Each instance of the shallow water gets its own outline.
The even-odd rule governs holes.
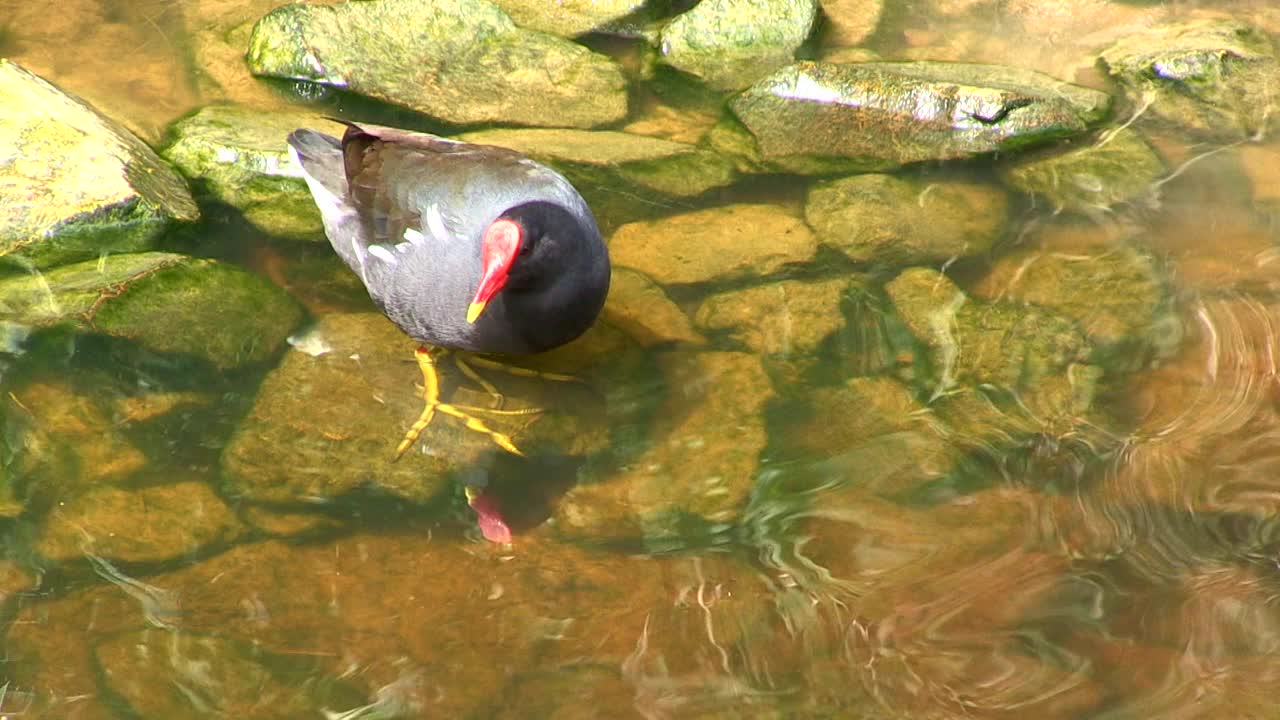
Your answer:
[[[31,425],[55,436],[81,438],[23,514],[4,525],[4,664],[0,668],[0,712],[37,717],[417,717],[1053,717],[1273,717],[1280,690],[1280,523],[1280,253],[1280,142],[1213,143],[1168,133],[1151,138],[1171,169],[1138,201],[1091,214],[1058,213],[1022,198],[1011,201],[1010,224],[992,253],[944,265],[951,279],[974,296],[997,298],[1005,287],[990,279],[1026,254],[1078,262],[1086,276],[1109,260],[1095,251],[1133,238],[1160,270],[1162,306],[1130,333],[1150,340],[1146,354],[1115,358],[1089,411],[1031,432],[1014,431],[955,399],[917,391],[896,411],[849,401],[835,392],[848,378],[909,381],[922,370],[884,339],[904,331],[883,321],[884,286],[898,271],[849,266],[866,283],[843,299],[841,328],[805,357],[710,333],[712,348],[736,352],[732,361],[696,361],[687,349],[640,349],[603,369],[588,397],[553,389],[566,416],[605,410],[612,452],[523,463],[496,456],[475,467],[502,500],[517,535],[509,547],[484,541],[460,491],[427,506],[368,492],[310,506],[247,502],[224,491],[221,453],[259,391],[263,373],[195,374],[104,341],[52,339],[36,353],[47,366],[6,365],[3,390]],[[61,3],[58,14],[37,3],[0,0],[0,52],[80,95],[154,144],[178,116],[217,99],[273,110],[307,103],[247,76],[235,55],[200,49],[207,29],[250,22],[275,4],[189,0]],[[893,3],[868,45],[886,59],[942,59],[1025,65],[1090,87],[1108,87],[1088,59],[1126,28],[1197,17],[1230,16],[1280,34],[1280,11],[1263,2],[974,1]],[[345,281],[300,268],[327,261],[328,248],[259,237],[225,216],[180,241],[191,251],[236,262],[286,287],[316,317],[371,308]],[[58,561],[37,551],[59,513],[103,483],[152,494],[112,496],[110,532],[169,542],[175,518],[228,516],[194,553],[134,563],[74,549]],[[576,520],[565,504],[645,504],[668,483],[715,491],[722,474],[751,477],[745,510],[723,522],[675,522],[625,528]],[[733,202],[771,203],[797,216],[811,179],[765,176],[692,200],[600,217],[603,227]],[[929,177],[993,182],[999,159],[908,171]],[[309,106],[389,122],[406,116],[327,94]],[[671,112],[661,94],[641,92],[630,122],[663,127]],[[676,131],[697,135],[715,119],[696,105],[675,107]],[[628,41],[591,41],[633,68],[638,52]],[[670,467],[629,495],[609,492],[660,463]],[[673,289],[672,300],[693,315],[709,290]],[[378,392],[411,394],[417,371],[406,353],[401,384]],[[354,416],[372,399],[355,393],[331,401]],[[392,445],[404,427],[386,428]]]

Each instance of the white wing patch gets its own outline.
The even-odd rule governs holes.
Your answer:
[[[439,241],[448,241],[450,238],[441,213],[438,204],[432,203],[427,207],[426,214],[426,222],[429,230]]]
[[[404,239],[414,245],[419,245],[425,242],[425,236],[417,229],[410,227],[404,231]]]
[[[370,244],[368,248],[369,253],[381,260],[393,265],[398,263],[398,258],[385,247],[377,244]]]

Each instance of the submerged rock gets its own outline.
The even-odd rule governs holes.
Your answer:
[[[556,527],[564,536],[588,542],[642,541],[659,543],[675,541],[682,537],[726,529],[736,520],[754,486],[758,457],[766,442],[763,409],[774,394],[759,359],[751,354],[730,352],[691,353],[673,352],[660,359],[669,392],[655,419],[652,445],[621,472],[597,482],[575,486],[561,500],[555,511]]]
[[[1122,129],[1086,146],[1057,153],[1024,158],[1005,168],[1001,174],[1005,182],[1014,189],[1046,200],[1053,209],[1086,212],[1106,211],[1118,204],[1135,200],[1150,192],[1156,182],[1166,171],[1163,161],[1140,135],[1130,129]]]
[[[0,58],[0,103],[6,110],[0,114],[0,186],[5,187],[5,202],[0,203],[0,257],[14,259],[24,266],[43,268],[107,253],[145,249],[176,223],[196,220],[199,212],[182,178],[136,136],[76,98],[13,63]]]
[[[736,89],[744,87],[763,75],[791,62],[795,52],[808,37],[816,16],[817,0],[703,0],[692,9],[678,16],[663,29],[659,38],[660,50],[663,62],[703,79],[711,86],[721,89]]]
[[[1007,153],[1081,134],[1106,115],[1111,99],[1104,93],[1052,79],[1047,75],[1019,68],[974,64],[921,62],[840,64],[799,62],[756,83],[730,101],[730,108],[754,140],[755,147],[745,146],[747,158],[771,168],[800,173],[880,170],[914,162],[959,159],[998,152]]]
[[[1039,244],[1004,255],[971,290],[976,297],[1024,302],[1030,307],[1048,309],[1077,323],[1106,364],[1131,371],[1145,365],[1153,356],[1170,351],[1178,338],[1178,325],[1164,274],[1153,255],[1130,242],[1098,236],[1090,231],[1060,228],[1041,235]]]
[[[840,304],[852,281],[847,279],[813,281],[788,280],[712,295],[703,302],[694,317],[698,327],[709,333],[724,333],[734,342],[757,354],[779,358],[803,357],[814,355],[821,345],[845,324]]]
[[[362,692],[325,673],[325,663],[314,658],[267,654],[254,643],[176,631],[172,628],[155,628],[119,634],[94,646],[92,653],[98,676],[119,710],[126,710],[132,718],[173,718],[205,715],[275,719],[333,715],[333,709],[363,706],[368,701]]]
[[[770,205],[738,204],[684,213],[656,220],[631,223],[621,227],[610,237],[610,254],[614,265],[639,270],[660,284],[684,284],[769,275],[791,265],[806,263],[814,259],[818,242],[800,219]]]
[[[1101,53],[1100,57],[1107,70],[1131,90],[1136,114],[1150,112],[1167,124],[1192,130],[1209,137],[1228,139],[1250,137],[1267,129],[1268,122],[1280,107],[1280,64],[1268,35],[1253,27],[1234,20],[1211,19],[1158,27],[1127,37]]]
[[[0,417],[0,517],[14,517],[21,513],[32,498],[48,503],[86,487],[121,481],[146,466],[147,458],[124,432],[118,420],[106,409],[62,382],[35,381],[8,392]]]
[[[447,487],[452,471],[465,468],[480,472],[493,462],[494,454],[505,454],[484,434],[465,429],[460,421],[439,411],[409,452],[396,461],[395,447],[423,410],[420,372],[413,360],[417,345],[379,313],[331,314],[318,322],[263,382],[254,406],[222,454],[228,492],[248,500],[276,503],[325,503],[359,489],[369,489],[419,503],[436,499]],[[474,414],[495,430],[506,434],[527,454],[551,445],[558,454],[581,455],[600,446],[605,424],[590,415],[598,409],[586,400],[580,384],[519,378],[477,365],[476,369],[505,394],[505,410],[541,406],[546,412],[516,415]],[[438,362],[442,401],[473,407],[492,407],[492,397],[464,378],[451,359],[443,358]]]
[[[115,255],[61,267],[48,272],[0,278],[0,320],[28,326],[47,327],[68,324],[85,333],[127,338],[152,351],[200,357],[221,370],[267,361],[284,345],[285,339],[302,320],[303,310],[287,293],[252,273],[219,261],[158,252]]]
[[[806,221],[816,232],[821,242],[840,251],[854,261],[890,265],[902,265],[944,260],[987,253],[1001,235],[1007,222],[1008,204],[1005,193],[997,187],[976,183],[949,181],[931,182],[926,178],[909,179],[879,174],[867,174],[821,183],[810,189],[805,206]]]
[[[306,127],[340,137],[343,130],[341,125],[312,114],[295,112],[267,112],[234,105],[209,106],[175,124],[170,131],[170,140],[162,154],[189,177],[197,181],[197,190],[207,192],[212,199],[231,206],[243,213],[246,219],[266,233],[287,238],[325,240],[324,231],[313,199],[287,149],[286,138],[294,129]]]
[[[927,348],[928,377],[925,388],[935,397],[967,388],[982,388],[997,396],[1010,396],[999,407],[1010,414],[1009,427],[1025,426],[1030,421],[1038,430],[1061,435],[1077,426],[1092,404],[1102,372],[1091,361],[1092,348],[1073,321],[1033,306],[1002,302],[983,303],[972,300],[943,274],[924,268],[907,269],[885,287],[906,325]]]
[[[668,344],[683,343],[694,345],[704,344],[705,340],[694,328],[687,315],[665,293],[663,289],[642,273],[622,267],[614,267],[608,297],[602,315],[645,348]]]
[[[939,423],[902,383],[887,377],[857,377],[838,386],[820,388],[810,394],[781,434],[781,445],[791,454],[809,461],[818,458],[829,459],[829,465],[818,481],[828,486],[835,468],[857,468],[851,475],[860,491],[897,497],[945,476],[953,464],[954,449],[939,427]]]
[[[612,23],[646,7],[646,0],[558,0],[554,2],[543,0],[493,0],[494,4],[506,12],[517,25],[523,28],[568,38],[576,37],[608,26]]]
[[[569,41],[516,27],[507,14],[485,0],[445,0],[426,4],[415,0],[371,0],[326,6],[295,4],[282,6],[263,17],[254,28],[246,58],[251,70],[257,75],[311,81],[397,104],[454,124],[502,122],[537,126],[590,127],[620,120],[627,112],[626,84],[619,67],[610,59]]]
[[[620,132],[538,128],[534,129],[495,129],[462,134],[457,139],[469,142],[495,145],[516,150],[554,167],[571,180],[603,221],[616,222],[649,210],[637,198],[659,203],[669,199],[693,197],[714,189],[732,184],[738,177],[732,162],[718,154],[690,145],[657,138]]]
[[[873,34],[877,27],[884,9],[884,0],[819,0],[822,12],[828,22],[828,29],[824,39],[826,46],[848,48],[862,44]]]
[[[226,504],[202,482],[184,482],[175,484],[138,489],[101,487],[60,502],[45,520],[36,543],[36,550],[45,558],[64,563],[90,556],[127,563],[158,563],[181,559],[228,544],[244,529]]]

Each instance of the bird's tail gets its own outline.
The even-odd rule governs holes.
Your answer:
[[[340,198],[344,196],[347,183],[341,146],[338,139],[310,129],[298,129],[290,133],[287,140],[291,155],[301,170],[315,194],[317,184],[335,198]]]

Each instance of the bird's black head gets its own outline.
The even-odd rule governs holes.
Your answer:
[[[525,330],[532,333],[551,333],[568,337],[538,338],[537,344],[564,342],[582,332],[592,323],[602,307],[608,289],[610,269],[607,253],[594,219],[586,209],[581,216],[554,202],[535,201],[508,208],[486,228],[481,247],[483,274],[469,317],[475,318],[493,296],[501,297],[505,314]]]

